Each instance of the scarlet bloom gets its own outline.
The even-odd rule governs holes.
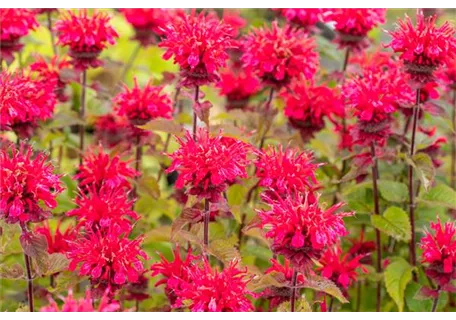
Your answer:
[[[54,91],[56,96],[60,102],[65,102],[68,100],[68,96],[65,95],[65,88],[68,81],[69,80],[65,73],[71,66],[70,62],[65,58],[59,58],[58,56],[54,56],[49,62],[42,56],[38,56],[35,60],[30,66],[31,71],[35,73],[40,81],[53,81],[55,85]]]
[[[344,106],[338,93],[334,90],[324,85],[318,86],[311,82],[301,81],[293,81],[288,90],[283,90],[281,96],[285,102],[285,113],[293,127],[300,131],[302,139],[306,141],[313,137],[315,133],[323,129],[325,125],[324,119],[326,118],[335,123],[337,117],[342,117],[344,114]]]
[[[79,197],[75,199],[78,208],[68,211],[66,216],[76,216],[79,226],[83,226],[87,229],[95,230],[105,230],[110,227],[114,227],[124,232],[129,232],[132,228],[132,222],[138,220],[139,216],[135,212],[131,210],[133,201],[128,199],[128,194],[121,188],[109,188],[104,185],[98,190],[92,187],[87,190],[87,193],[81,192]]]
[[[306,30],[313,26],[318,22],[324,20],[323,14],[327,9],[314,8],[312,9],[306,8],[308,9],[300,8],[284,8],[280,9],[272,9],[277,10],[280,14],[286,18],[286,20],[298,26],[306,29]]]
[[[175,277],[175,283],[171,286],[177,297],[174,308],[180,308],[186,306],[193,312],[246,312],[253,311],[253,306],[251,302],[246,296],[254,296],[246,287],[248,280],[246,280],[247,270],[239,270],[237,266],[238,262],[232,262],[226,267],[221,272],[211,267],[207,259],[204,259],[203,265],[199,266],[193,263],[187,270],[189,278],[188,281]]]
[[[238,178],[246,178],[247,174],[246,167],[250,162],[247,157],[248,153],[251,149],[251,146],[234,138],[224,137],[222,134],[212,137],[206,128],[199,128],[196,134],[196,139],[194,140],[191,133],[188,131],[183,139],[177,138],[180,148],[168,156],[173,160],[166,173],[177,171],[179,175],[175,186],[180,189],[185,186],[189,188],[188,192],[201,198],[205,198],[212,202],[218,202],[220,198],[221,193],[226,190],[229,183],[233,183]]]
[[[369,8],[363,9],[359,8],[355,9],[338,8],[340,9],[330,9],[325,13],[326,21],[331,21],[336,22],[334,26],[338,33],[337,41],[342,48],[347,47],[356,50],[362,49],[368,46],[368,42],[366,38],[369,31],[376,27],[377,25],[385,23],[386,9],[381,9],[377,8],[373,9]]]
[[[423,251],[422,256],[423,262],[429,264],[426,270],[426,274],[432,279],[436,281],[438,285],[443,286],[447,284],[454,279],[456,279],[456,227],[454,222],[446,222],[443,227],[439,219],[437,222],[430,222],[430,228],[434,230],[434,234],[426,232],[425,236],[421,239],[420,246]]]
[[[318,205],[319,195],[317,194],[313,202],[307,191],[304,195],[298,192],[283,199],[277,196],[271,197],[267,194],[262,194],[262,198],[265,203],[270,206],[270,210],[257,210],[260,219],[259,226],[266,229],[265,237],[273,240],[271,249],[276,254],[282,254],[286,258],[290,260],[294,267],[304,272],[308,270],[312,264],[313,259],[318,260],[327,248],[338,242],[341,236],[348,234],[342,218],[354,215],[354,212],[344,212],[336,214],[336,211],[345,204],[339,203],[325,210]]]
[[[174,56],[174,63],[180,66],[182,81],[182,85],[189,87],[205,85],[220,80],[217,72],[220,68],[225,66],[228,58],[227,50],[235,47],[231,27],[223,22],[218,20],[214,15],[207,15],[203,12],[197,14],[193,11],[189,14],[181,14],[173,23],[166,26],[165,31],[165,39],[158,45],[166,50],[163,58],[167,60]]]
[[[414,26],[410,18],[406,16],[405,20],[399,20],[396,30],[389,33],[392,37],[391,43],[387,45],[395,51],[401,53],[400,57],[404,62],[407,72],[411,75],[413,80],[424,83],[429,81],[432,77],[435,70],[442,65],[450,65],[450,59],[456,57],[456,40],[454,39],[455,29],[447,20],[440,28],[435,25],[437,17],[433,16],[425,18],[422,12],[418,12],[416,26]]]
[[[50,296],[49,299],[49,305],[41,308],[39,312],[114,312],[120,310],[120,304],[116,301],[110,299],[108,291],[105,293],[100,302],[97,309],[94,305],[91,291],[87,289],[85,298],[82,298],[78,300],[73,297],[73,293],[71,289],[70,289],[67,297],[60,297],[64,302],[61,308],[58,305]]]
[[[289,27],[279,28],[276,21],[274,21],[271,29],[265,27],[253,30],[245,39],[243,43],[244,52],[241,59],[245,67],[252,68],[263,81],[267,84],[275,87],[280,88],[288,84],[293,78],[298,78],[302,75],[307,79],[312,79],[319,65],[319,58],[316,49],[316,44],[312,38],[308,38],[302,30],[296,30]]]
[[[69,47],[69,55],[72,59],[72,62],[77,69],[85,70],[91,67],[96,68],[102,64],[98,57],[102,51],[109,44],[113,45],[118,35],[109,23],[110,18],[106,13],[100,12],[96,12],[91,16],[89,16],[87,10],[78,10],[77,13],[70,11],[66,11],[60,15],[61,19],[55,23],[54,29],[56,30],[58,38],[58,44]]]
[[[114,291],[127,282],[135,283],[144,270],[143,261],[148,259],[146,253],[140,249],[140,244],[143,238],[139,237],[133,240],[128,239],[127,234],[120,234],[116,228],[110,228],[106,233],[88,231],[88,234],[71,243],[69,252],[67,254],[70,261],[69,268],[72,271],[79,267],[79,276],[89,276],[92,284],[110,288]]]
[[[220,80],[217,85],[220,89],[220,94],[226,97],[227,103],[226,108],[227,110],[238,109],[245,109],[248,105],[250,98],[257,94],[261,88],[259,79],[254,74],[252,70],[246,69],[239,69],[227,68],[220,76]]]
[[[22,74],[12,75],[5,72],[0,73],[0,130],[13,130],[16,134],[22,138],[29,138],[33,133],[39,121],[44,121],[52,117],[56,103],[56,98],[54,92],[55,83],[52,78],[45,81],[35,80],[28,76]]]
[[[456,90],[456,57],[449,59],[449,61],[446,67],[442,68],[441,69],[438,73],[438,77],[441,82],[450,90]]]
[[[261,293],[261,297],[265,298],[269,300],[269,311],[277,307],[282,303],[286,301],[290,301],[292,295],[293,277],[294,270],[290,264],[289,260],[285,259],[284,264],[280,264],[277,260],[271,259],[272,266],[265,271],[265,274],[270,274],[284,286],[279,287],[273,286],[268,287]],[[298,273],[297,277],[296,286],[302,286],[305,281],[304,275],[302,273]]]
[[[167,93],[163,92],[163,86],[153,86],[150,81],[141,89],[138,84],[136,77],[134,87],[131,89],[124,85],[124,90],[115,97],[114,101],[116,104],[116,110],[119,116],[126,116],[132,124],[139,125],[144,124],[153,119],[161,117],[164,118],[172,118],[172,103]]]
[[[48,246],[48,254],[57,253],[66,253],[69,249],[69,243],[75,240],[76,234],[74,228],[70,226],[66,228],[66,229],[63,233],[60,229],[62,221],[63,220],[59,220],[56,227],[55,232],[52,232],[50,227],[47,221],[44,222],[42,226],[36,228],[35,231],[36,233],[44,235],[46,238]]]
[[[138,173],[133,169],[128,166],[129,162],[121,160],[119,155],[111,156],[103,151],[100,145],[97,153],[94,149],[88,151],[84,156],[82,165],[79,166],[78,172],[73,178],[79,181],[79,187],[84,190],[88,190],[92,189],[99,190],[104,185],[109,188],[113,189],[118,188],[131,189],[130,179],[134,178]]]
[[[131,139],[129,139],[132,135],[132,131],[128,119],[118,116],[114,114],[107,114],[97,118],[94,124],[95,130],[94,137],[95,135],[95,140],[105,147],[110,148],[116,147],[120,144],[124,144],[126,148],[130,147],[131,143]]]
[[[20,43],[21,38],[27,35],[32,30],[39,26],[39,25],[35,18],[35,13],[29,9],[0,9],[0,52],[3,59],[11,63],[13,59],[13,53],[20,51],[24,45]]]
[[[177,298],[175,291],[176,288],[180,288],[181,283],[188,283],[190,279],[189,271],[193,263],[198,260],[197,256],[192,255],[191,251],[189,251],[184,261],[181,257],[179,247],[176,247],[173,252],[174,252],[174,261],[169,261],[161,254],[161,262],[151,265],[152,276],[160,275],[164,278],[157,282],[155,286],[165,285],[165,293],[169,300],[171,305],[175,305]],[[179,282],[180,279],[183,282]]]
[[[231,34],[233,38],[237,38],[240,34],[240,30],[246,26],[247,25],[247,21],[240,15],[240,11],[238,10],[228,9],[224,9],[223,12],[223,19],[224,23],[230,26],[232,30]]]
[[[259,186],[267,188],[266,192],[272,197],[276,194],[285,197],[294,193],[295,190],[302,192],[315,190],[318,186],[318,181],[316,180],[315,171],[322,164],[316,164],[312,162],[313,158],[311,154],[307,152],[300,152],[298,149],[288,148],[284,151],[281,145],[277,148],[270,146],[265,150],[260,152],[255,164],[257,168],[256,174],[259,179]],[[267,190],[274,190],[272,193]]]
[[[322,266],[318,268],[322,276],[330,280],[346,291],[352,283],[357,281],[357,269],[361,269],[365,273],[367,273],[367,269],[362,266],[360,261],[365,255],[358,255],[352,258],[349,254],[343,254],[340,245],[338,245],[333,248],[328,249],[323,255],[319,261]]]
[[[157,8],[124,8],[118,10],[124,15],[127,22],[131,24],[135,31],[135,35],[133,39],[139,41],[142,46],[146,47],[157,43],[163,34],[163,29],[166,25],[169,19],[168,14],[168,10]]]
[[[54,166],[48,161],[46,153],[40,152],[35,152],[31,146],[23,144],[18,148],[13,144],[3,145],[0,151],[0,174],[1,178],[0,189],[0,218],[4,219],[7,223],[18,223],[25,224],[28,222],[39,222],[44,220],[52,214],[46,209],[52,209],[56,207],[57,203],[55,199],[56,195],[63,191],[60,182],[60,175],[53,174]],[[44,203],[44,208],[40,206],[40,202]]]

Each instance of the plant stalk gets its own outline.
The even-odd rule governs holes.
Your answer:
[[[85,127],[85,118],[86,96],[87,74],[87,70],[85,69],[82,74],[82,78],[81,99],[81,103],[79,111],[79,116],[82,123],[79,127],[80,145],[80,151],[79,164],[82,165],[83,159],[84,149]]]
[[[192,131],[193,135],[193,139],[196,141],[197,122],[197,116],[195,111],[193,111],[193,127]],[[199,103],[199,86],[196,86],[195,88],[194,103],[197,104]]]
[[[452,119],[452,124],[451,143],[451,178],[450,185],[452,189],[456,189],[456,89],[454,89],[453,92],[453,98]]]
[[[52,25],[51,12],[47,12],[47,17],[48,29],[50,33],[52,49],[53,49],[53,53],[56,57],[58,55],[57,50],[55,42],[54,35],[52,28]]]
[[[29,312],[34,312],[34,306],[33,287],[33,280],[31,272],[31,259],[24,251],[24,256],[26,269],[27,279],[26,277],[27,283],[27,292],[28,298]]]
[[[431,312],[436,312],[439,299],[440,295],[440,286],[438,286],[437,289],[437,296],[433,301],[433,303],[432,307]]]
[[[292,289],[291,296],[290,300],[291,312],[295,312],[295,307],[297,288],[296,289],[297,285],[298,272],[296,269],[293,271],[292,280]]]
[[[207,248],[209,243],[209,231],[210,213],[210,208],[208,199],[205,199],[204,206],[204,244],[205,248]]]
[[[374,212],[375,216],[380,214],[379,201],[379,195],[377,182],[379,174],[378,169],[378,162],[376,156],[375,145],[373,141],[371,144],[371,151],[373,163],[372,168],[373,189],[374,201]],[[377,258],[376,269],[377,273],[382,273],[382,267],[381,262],[382,258],[381,235],[379,230],[375,228],[376,240]],[[381,283],[380,280],[377,284],[376,297],[376,311],[379,312],[381,307]]]

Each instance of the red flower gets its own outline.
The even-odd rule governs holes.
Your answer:
[[[0,189],[0,218],[4,219],[7,223],[18,223],[25,224],[28,222],[39,222],[44,220],[52,214],[48,211],[39,205],[42,200],[46,208],[55,208],[57,204],[55,198],[57,194],[63,191],[60,182],[60,176],[53,173],[54,166],[47,159],[47,154],[40,152],[34,153],[33,147],[22,144],[20,145],[19,149],[13,144],[3,146],[0,150],[0,174],[1,178]]]
[[[175,304],[177,297],[175,292],[175,288],[179,288],[181,283],[176,279],[180,279],[184,283],[188,283],[190,280],[189,271],[194,261],[198,260],[198,257],[191,254],[191,251],[189,251],[184,261],[179,254],[179,247],[174,248],[174,261],[168,261],[162,254],[160,263],[156,263],[151,266],[152,276],[156,276],[160,274],[164,278],[157,282],[155,286],[165,285],[165,293],[169,300],[171,305]]]
[[[392,40],[389,46],[396,52],[401,53],[400,58],[404,60],[406,71],[411,74],[413,80],[420,82],[426,82],[431,79],[433,73],[439,66],[450,63],[450,59],[456,57],[456,41],[454,37],[455,32],[455,28],[447,21],[440,27],[435,26],[437,16],[425,18],[421,12],[418,11],[416,27],[412,24],[411,19],[406,16],[405,20],[399,20],[396,30],[390,33]]]
[[[434,231],[434,235],[427,231],[425,236],[421,239],[420,246],[423,251],[422,256],[423,262],[428,264],[426,271],[427,275],[441,286],[448,284],[452,279],[456,279],[456,226],[454,222],[446,222],[443,227],[439,218],[436,223],[432,222],[431,221],[430,226]]]
[[[307,38],[302,30],[295,30],[289,27],[282,28],[278,27],[277,22],[273,22],[272,29],[265,28],[255,29],[245,39],[243,44],[244,52],[241,59],[245,66],[253,69],[264,82],[275,87],[280,88],[286,85],[294,78],[298,78],[302,75],[307,79],[313,78],[319,64],[315,41],[311,38]]]
[[[114,99],[118,115],[127,117],[132,124],[141,125],[146,123],[151,120],[159,117],[166,118],[172,118],[172,104],[171,100],[167,94],[163,92],[163,86],[153,86],[150,81],[141,89],[138,84],[136,77],[134,81],[135,82],[134,86],[131,90],[126,86],[124,86],[124,91],[118,94]]]
[[[95,230],[105,230],[106,228],[113,227],[117,228],[123,232],[129,232],[132,228],[132,222],[138,220],[139,216],[135,212],[131,210],[133,201],[128,199],[128,195],[122,188],[108,188],[104,185],[98,190],[91,188],[87,189],[87,193],[81,192],[79,197],[75,199],[78,208],[68,211],[66,216],[76,216],[79,226],[84,226],[88,229]]]
[[[69,249],[69,242],[74,241],[76,236],[74,228],[70,226],[62,233],[60,229],[61,224],[63,220],[59,220],[56,228],[54,234],[53,234],[49,225],[47,221],[44,222],[42,226],[36,228],[34,231],[45,236],[47,241],[48,247],[48,254],[57,253],[66,253]]]
[[[277,260],[271,259],[272,266],[265,271],[265,274],[269,274],[273,276],[276,280],[280,281],[284,286],[278,287],[272,286],[268,287],[261,293],[261,297],[265,298],[269,300],[269,311],[277,307],[282,303],[286,301],[290,301],[291,295],[292,295],[293,277],[294,270],[291,266],[289,260],[285,259],[284,264],[280,264]],[[305,283],[305,279],[303,273],[298,273],[296,285],[301,286]]]
[[[38,122],[46,120],[52,117],[56,103],[56,98],[54,93],[55,83],[52,78],[45,81],[35,80],[28,76],[18,74],[14,76],[2,71],[0,78],[0,130],[12,130],[18,135],[23,138],[29,138],[33,133],[34,129],[38,126]]]
[[[238,178],[247,178],[246,168],[250,161],[247,158],[248,151],[251,151],[251,146],[241,141],[231,138],[225,137],[221,134],[212,138],[206,128],[200,128],[197,132],[195,141],[191,133],[187,131],[184,139],[177,138],[180,148],[172,154],[168,155],[172,158],[171,166],[167,169],[167,173],[177,171],[179,175],[175,186],[180,189],[187,185],[190,194],[205,198],[212,202],[218,202],[220,198],[221,193],[226,190],[228,184],[233,182]]]
[[[130,147],[131,143],[132,130],[131,130],[129,121],[125,117],[120,117],[114,114],[107,114],[102,116],[98,117],[94,124],[95,130],[94,136],[96,141],[100,143],[104,146],[108,148],[113,148],[121,144],[125,145],[127,149]]]
[[[136,282],[144,270],[142,259],[147,260],[148,258],[145,252],[141,251],[140,244],[143,241],[141,237],[131,240],[124,234],[120,234],[111,227],[106,233],[102,234],[99,232],[90,232],[76,241],[70,244],[70,249],[67,255],[70,261],[69,267],[70,271],[74,271],[79,266],[79,276],[89,276],[92,284],[98,284],[109,288],[116,289],[120,286],[124,285],[127,281],[132,283]]]
[[[197,14],[193,10],[191,14],[181,14],[179,18],[172,24],[167,25],[165,31],[165,38],[158,46],[167,49],[163,57],[166,61],[174,55],[174,63],[179,64],[182,78],[182,85],[189,87],[205,85],[219,80],[217,73],[218,69],[225,66],[228,57],[227,50],[235,47],[232,36],[232,30],[230,26],[219,20],[213,15],[207,15],[203,12]]]
[[[315,171],[321,164],[312,163],[313,158],[311,154],[306,152],[300,152],[298,149],[288,148],[284,151],[281,145],[277,148],[270,146],[264,151],[261,151],[258,158],[255,163],[257,169],[256,174],[259,179],[259,185],[273,191],[274,192],[265,191],[272,197],[277,193],[284,197],[294,193],[295,190],[302,192],[314,190],[319,187],[315,175]]]
[[[456,90],[456,57],[449,59],[449,61],[446,67],[440,69],[438,73],[438,77],[443,84],[450,90]]]
[[[365,256],[359,255],[351,258],[349,254],[343,254],[339,244],[332,249],[328,249],[318,262],[323,266],[318,268],[322,276],[332,281],[342,288],[346,290],[352,283],[357,281],[357,269],[361,268],[364,273],[368,271],[361,265],[360,260]]]
[[[273,198],[266,194],[262,195],[263,200],[270,206],[270,210],[257,210],[260,220],[259,226],[266,229],[265,237],[273,240],[272,251],[276,254],[282,254],[286,258],[297,268],[302,271],[307,271],[312,263],[312,259],[318,260],[326,249],[337,242],[341,237],[347,234],[342,217],[353,216],[354,212],[345,212],[336,214],[336,211],[345,204],[339,203],[326,210],[320,208],[318,203],[319,195],[315,195],[315,201],[309,201],[309,193],[302,194],[297,192],[283,199],[277,196]]]
[[[131,24],[135,31],[135,35],[134,40],[139,41],[142,46],[147,47],[145,46],[156,44],[161,36],[164,34],[163,29],[166,25],[169,19],[167,9],[153,8],[131,8],[127,9],[118,9],[124,15],[127,22]]]
[[[338,33],[337,41],[342,48],[348,47],[355,50],[362,49],[368,45],[366,38],[369,31],[376,27],[376,26],[385,22],[386,9],[372,9],[368,8],[364,9],[356,8],[358,9],[345,9],[342,8],[336,9],[327,10],[326,15],[326,20],[335,22],[334,26]]]
[[[279,11],[281,15],[285,17],[287,21],[288,21],[307,30],[308,28],[314,26],[318,22],[323,20],[323,13],[328,9],[313,8],[315,9],[293,8],[283,8],[281,9],[272,9]]]
[[[103,49],[107,48],[107,44],[114,44],[118,34],[109,24],[110,17],[106,13],[100,12],[96,12],[91,16],[88,15],[87,10],[78,10],[78,13],[67,11],[61,14],[61,19],[55,23],[54,27],[57,33],[58,39],[58,44],[69,47],[69,55],[72,59],[75,68],[83,70],[91,67],[95,68],[103,64],[98,58]]]
[[[98,308],[95,309],[91,291],[87,289],[85,298],[82,298],[78,300],[74,299],[72,290],[70,289],[67,297],[60,297],[64,303],[60,309],[58,305],[50,296],[49,299],[49,305],[41,308],[39,312],[114,312],[120,310],[120,305],[117,301],[111,300],[109,296],[109,292],[105,292],[104,296],[102,297],[100,302]]]
[[[71,66],[70,62],[65,58],[58,59],[60,57],[54,56],[49,63],[43,56],[38,56],[35,61],[30,65],[30,69],[36,73],[37,77],[41,81],[47,81],[52,80],[56,85],[54,91],[59,101],[64,102],[68,101],[68,96],[66,96],[64,91],[67,81],[63,73]]]
[[[310,82],[301,81],[293,81],[288,89],[283,90],[281,94],[285,102],[285,108],[284,112],[293,126],[299,130],[304,141],[308,141],[317,132],[323,129],[325,125],[324,118],[327,118],[335,123],[335,117],[342,117],[344,114],[344,108],[340,97],[336,91],[324,85],[318,86]]]
[[[246,26],[247,25],[247,21],[240,15],[240,11],[239,10],[229,9],[224,9],[223,12],[223,19],[224,23],[231,27],[231,35],[233,38],[237,38],[239,36],[240,30]]]
[[[247,295],[253,296],[253,293],[248,290],[246,286],[247,282],[245,278],[247,274],[247,270],[239,270],[237,267],[238,262],[231,262],[224,270],[220,272],[216,269],[212,269],[207,259],[204,259],[203,265],[199,266],[194,264],[187,268],[189,279],[188,281],[175,277],[175,283],[172,287],[177,297],[175,304],[171,307],[178,308],[186,306],[193,312],[244,312],[253,311],[253,306]]]
[[[8,62],[13,62],[13,53],[21,50],[24,45],[20,43],[20,39],[28,34],[32,30],[39,26],[39,25],[35,18],[35,13],[29,9],[0,9],[0,51],[2,58]]]
[[[220,93],[222,96],[226,96],[227,101],[226,110],[239,109],[245,109],[248,105],[249,99],[260,91],[260,83],[258,79],[250,69],[242,69],[236,70],[233,68],[227,68],[220,76],[220,80],[217,85],[220,89]]]
[[[108,154],[104,152],[100,145],[97,153],[93,150],[91,150],[84,155],[83,162],[79,167],[78,173],[74,177],[75,180],[79,180],[79,187],[84,190],[89,190],[93,188],[98,190],[104,185],[110,189],[121,188],[130,189],[131,187],[129,180],[138,175],[136,171],[128,166],[129,162],[122,161],[118,155],[112,157]]]

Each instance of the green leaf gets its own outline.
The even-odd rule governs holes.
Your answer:
[[[225,264],[229,263],[230,261],[237,260],[241,260],[241,256],[235,246],[236,246],[238,242],[237,237],[234,235],[227,239],[219,239],[209,242],[208,253],[209,253],[217,258]]]
[[[348,301],[340,290],[334,282],[323,277],[317,276],[311,276],[307,277],[303,285],[303,287],[323,292],[336,298],[342,303],[348,303]]]
[[[435,178],[436,170],[433,164],[432,160],[428,154],[420,152],[414,155],[412,159],[411,164],[415,169],[418,176],[425,190],[428,191],[431,185]]]
[[[447,208],[456,209],[456,191],[444,184],[440,184],[430,190],[425,194],[419,200],[433,206],[443,206]]]
[[[384,180],[380,180],[379,179],[378,184],[379,191],[382,197],[383,198],[388,201],[395,202],[402,202],[406,200],[408,195],[408,189],[406,185],[405,184],[393,181]]]
[[[230,186],[227,191],[227,199],[229,206],[240,205],[243,203],[247,189],[245,186],[237,184],[233,184],[235,185]]]
[[[312,312],[312,308],[307,300],[304,295],[301,298],[297,297],[295,304],[295,312]],[[278,306],[277,309],[278,312],[290,312],[291,310],[291,302],[289,301],[285,301]]]
[[[385,271],[385,279],[386,289],[388,293],[397,305],[399,311],[402,312],[404,307],[404,300],[405,290],[407,285],[412,278],[412,268],[407,261],[402,258],[400,258],[388,265]]]
[[[400,208],[392,206],[388,208],[383,214],[382,216],[378,215],[371,215],[371,222],[373,226],[382,232],[398,240],[408,242],[411,238],[411,227],[409,219],[407,213]]]
[[[139,192],[148,194],[150,196],[154,199],[156,199],[160,198],[160,188],[158,184],[156,179],[154,177],[148,176],[150,177],[145,177],[141,178],[138,182],[139,190]]]
[[[168,119],[158,118],[153,120],[152,120],[144,125],[138,127],[144,130],[154,131],[158,131],[168,133],[179,136],[183,134],[183,128],[180,124],[175,121],[171,119]]]
[[[7,266],[3,264],[0,264],[0,279],[10,279],[15,280],[24,278],[24,271],[22,266],[16,263],[10,266]]]

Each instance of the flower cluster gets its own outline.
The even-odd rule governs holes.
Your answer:
[[[273,22],[271,29],[265,27],[253,30],[245,39],[243,43],[243,48],[244,52],[241,59],[245,67],[252,68],[265,83],[274,87],[280,88],[286,85],[293,79],[298,78],[302,75],[307,79],[312,79],[319,65],[319,59],[314,40],[306,36],[303,30],[295,30],[289,27],[281,28],[277,25],[277,22]]]
[[[160,42],[159,46],[166,49],[163,59],[167,60],[174,56],[174,63],[178,64],[181,70],[182,84],[187,87],[191,87],[204,85],[218,81],[219,77],[217,72],[220,68],[225,66],[228,58],[227,50],[235,47],[232,35],[232,30],[230,26],[219,20],[213,15],[207,15],[203,12],[197,14],[193,11],[189,14],[182,14],[173,23],[166,26],[164,39]]]
[[[227,102],[226,106],[226,110],[241,109],[245,110],[248,106],[249,99],[259,92],[260,88],[260,80],[255,76],[253,71],[249,69],[242,69],[228,68],[220,74],[220,80],[217,85],[220,89],[220,94],[226,97]]]
[[[70,289],[67,297],[61,297],[61,300],[63,300],[63,304],[60,309],[58,305],[52,298],[49,298],[49,305],[45,306],[40,309],[41,312],[114,312],[120,310],[120,304],[116,301],[111,300],[107,292],[103,296],[97,308],[94,307],[92,295],[91,291],[87,290],[85,298],[77,300],[73,297],[73,293],[71,289]]]
[[[189,188],[188,192],[201,198],[205,198],[212,202],[219,202],[222,191],[225,191],[229,183],[233,183],[238,178],[247,178],[246,166],[250,163],[247,156],[251,148],[248,144],[233,138],[225,137],[221,134],[214,137],[211,136],[207,129],[199,128],[194,139],[191,133],[187,131],[183,139],[177,138],[181,148],[169,155],[172,160],[171,166],[166,170],[169,172],[177,171],[179,175],[175,186],[180,189],[185,186]]]
[[[72,226],[67,227],[63,234],[60,228],[62,221],[63,220],[59,220],[56,227],[54,234],[52,232],[48,222],[47,221],[43,223],[43,226],[38,227],[33,230],[37,233],[45,236],[47,241],[48,247],[48,253],[52,254],[53,253],[65,253],[69,250],[69,246],[70,242],[74,241],[76,236],[75,230]]]
[[[140,44],[145,47],[157,43],[159,39],[163,34],[163,28],[165,27],[168,20],[169,10],[157,8],[125,8],[118,10],[124,14],[126,20],[132,25],[135,31],[135,35],[133,39],[139,41]]]
[[[41,200],[47,208],[51,209],[56,207],[57,203],[55,199],[58,194],[63,191],[60,182],[60,176],[53,173],[53,167],[51,163],[47,161],[47,156],[42,152],[35,153],[31,146],[23,144],[18,148],[13,144],[3,146],[0,150],[1,175],[0,194],[0,218],[4,219],[7,223],[18,223],[25,224],[29,222],[39,222],[45,220],[51,213],[40,206]]]
[[[257,210],[260,220],[260,226],[266,229],[265,236],[273,240],[271,248],[274,253],[284,255],[298,270],[307,271],[311,265],[313,260],[318,260],[327,248],[337,243],[340,237],[347,234],[344,224],[343,218],[355,214],[351,212],[335,213],[345,204],[339,203],[325,210],[321,208],[318,202],[320,195],[316,195],[313,202],[307,191],[305,195],[297,193],[284,199],[277,196],[272,198],[267,194],[263,194],[262,198],[265,203],[270,206],[270,210]]]
[[[89,16],[87,10],[80,10],[76,13],[71,11],[67,11],[61,14],[61,19],[57,21],[54,27],[57,33],[58,39],[58,44],[69,47],[69,55],[72,59],[72,62],[77,69],[85,70],[91,67],[96,68],[102,64],[98,57],[102,51],[109,44],[114,44],[118,34],[109,23],[110,18],[106,13],[100,12],[96,12]]]

